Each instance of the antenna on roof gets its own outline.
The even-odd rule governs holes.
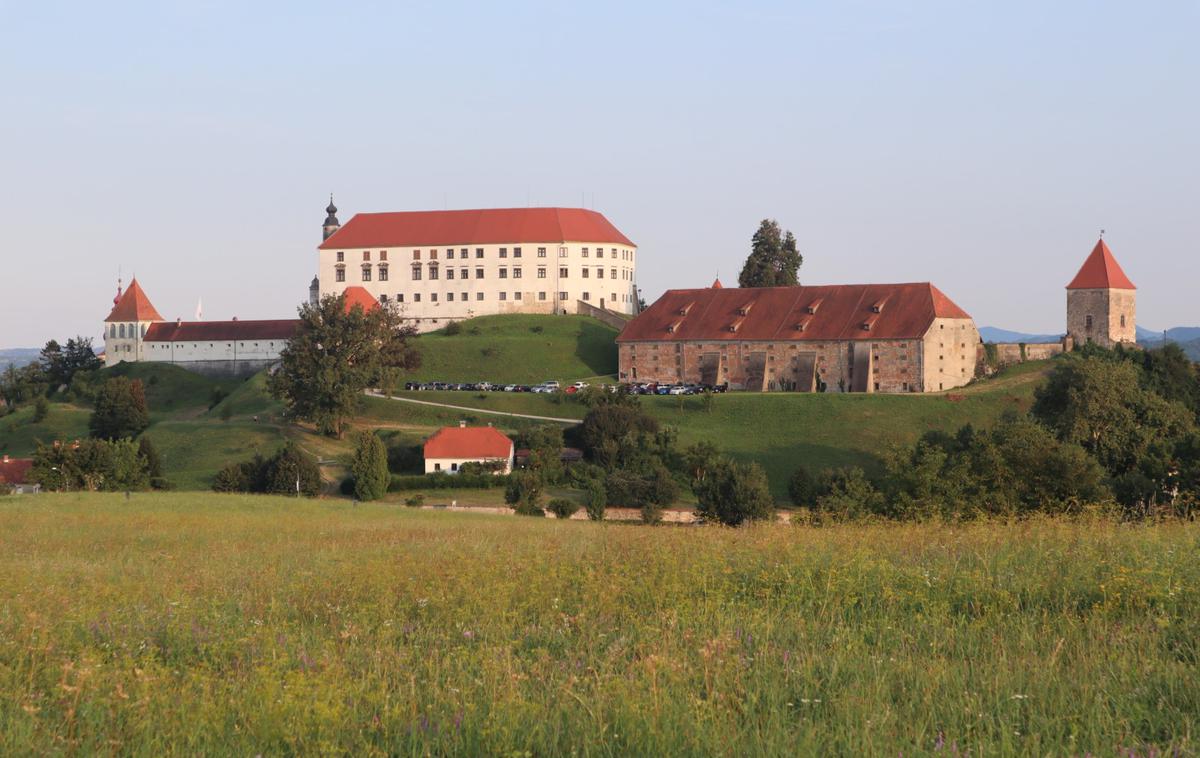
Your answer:
[[[1103,239],[1105,233],[1105,229],[1101,229],[1100,232],[1100,238]]]

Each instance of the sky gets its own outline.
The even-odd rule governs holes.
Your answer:
[[[1138,288],[1138,324],[1154,329],[1199,324],[1200,236],[1200,3],[1190,2],[656,2],[224,2],[217,0],[109,3],[2,0],[0,151],[0,347],[31,347],[78,334],[98,338],[119,278],[135,274],[164,318],[192,318],[200,298],[206,319],[292,318],[315,272],[325,205],[333,192],[344,224],[355,212],[539,205],[595,207],[639,245],[638,283],[649,302],[667,289],[734,283],[760,220],[773,217],[799,240],[803,284],[932,281],[983,325],[1051,334],[1065,328],[1065,287],[1105,228],[1105,239]]]

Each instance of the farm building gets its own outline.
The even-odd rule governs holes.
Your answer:
[[[26,458],[12,458],[6,454],[0,459],[0,490],[10,489],[15,494],[37,494],[40,490],[40,485],[30,480],[29,475],[34,460]]]
[[[495,466],[495,473],[500,474],[512,473],[514,458],[514,444],[511,439],[493,427],[469,427],[462,421],[459,426],[442,428],[424,443],[425,473],[437,473],[458,474],[465,463],[478,463],[487,466]]]
[[[931,392],[963,386],[975,377],[980,338],[972,318],[931,283],[807,286],[760,288],[723,288],[718,280],[710,288],[670,290],[629,323],[618,337],[620,380],[636,382],[728,384],[731,389],[813,392]]]

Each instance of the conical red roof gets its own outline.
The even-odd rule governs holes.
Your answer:
[[[164,321],[163,317],[159,314],[143,291],[135,278],[131,281],[129,286],[114,307],[105,322],[119,322]]]
[[[1067,289],[1118,289],[1135,290],[1135,286],[1121,268],[1104,240],[1100,239],[1071,283],[1067,285]]]
[[[723,287],[722,283],[720,282],[719,278],[716,278],[711,286],[712,289],[722,289]]]
[[[347,314],[356,306],[361,306],[364,312],[368,312],[379,307],[378,301],[364,288],[360,286],[350,286],[345,288],[344,293],[344,308]]]

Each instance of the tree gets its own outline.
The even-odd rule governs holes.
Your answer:
[[[145,461],[148,474],[151,480],[158,479],[163,476],[161,457],[149,438],[143,434],[138,440],[138,453]]]
[[[788,495],[792,504],[798,507],[810,507],[814,505],[817,494],[817,481],[806,467],[800,465],[794,472],[788,483]]]
[[[764,219],[752,238],[752,249],[739,276],[739,286],[748,288],[759,287],[790,286],[798,284],[798,270],[804,260],[797,249],[796,240],[790,231],[783,233],[777,221],[770,219]]]
[[[96,354],[92,346],[91,337],[77,336],[68,340],[62,353],[63,365],[65,374],[63,382],[69,384],[74,377],[80,372],[93,371],[102,367],[102,363]]]
[[[39,423],[43,421],[47,418],[49,411],[49,405],[45,397],[41,396],[35,401],[34,412],[31,420],[35,423]]]
[[[357,498],[364,501],[380,499],[386,494],[390,478],[387,462],[387,451],[382,441],[375,433],[363,432],[359,436],[354,453],[351,470],[354,480],[354,493]]]
[[[97,394],[93,413],[89,425],[91,436],[96,438],[112,440],[124,438],[136,438],[149,424],[149,416],[142,381],[120,377],[114,377],[106,381]]]
[[[509,478],[505,493],[505,501],[520,515],[544,515],[540,503],[544,486],[540,476],[533,472],[526,471],[513,473]]]
[[[692,486],[698,499],[697,514],[703,521],[715,522],[730,526],[737,526],[748,521],[770,519],[774,513],[774,503],[769,491],[766,474],[757,463],[743,464],[724,458],[711,467],[704,479],[698,481]]]
[[[557,425],[542,425],[523,429],[516,436],[514,443],[516,447],[529,450],[528,470],[537,473],[546,484],[559,482],[563,473],[562,457],[563,439],[563,428]]]
[[[608,467],[617,466],[620,444],[626,437],[646,433],[652,434],[657,433],[659,428],[657,420],[647,414],[636,404],[627,404],[605,403],[591,408],[584,418],[580,428],[580,438],[585,451],[599,464]]]
[[[387,306],[364,311],[359,305],[347,310],[343,294],[326,296],[316,305],[306,303],[299,308],[301,327],[281,352],[278,369],[269,377],[268,385],[272,395],[283,401],[297,418],[314,423],[321,433],[339,437],[366,387],[393,383],[396,373],[420,367],[420,355],[413,342],[416,332],[414,327],[403,325],[398,311]]]
[[[320,494],[321,483],[319,467],[315,459],[302,451],[295,443],[289,442],[267,463],[265,478],[265,492],[273,494],[291,495],[300,494],[310,497],[315,497]]]
[[[566,498],[555,498],[550,501],[547,507],[550,512],[560,519],[568,519],[582,507],[574,501]]]
[[[148,467],[136,444],[127,439],[112,441],[100,439],[88,439],[73,445],[56,444],[48,446],[39,443],[34,455],[32,470],[33,476],[47,491],[85,490],[90,491],[123,491],[148,489],[150,482]]]
[[[69,377],[67,373],[64,354],[57,340],[50,339],[40,352],[39,361],[52,388],[56,388],[62,384],[69,382]]]
[[[881,514],[885,506],[884,498],[867,478],[862,469],[857,467],[836,469],[829,473],[815,504],[815,510],[831,515],[836,519],[851,520],[868,516]]]

